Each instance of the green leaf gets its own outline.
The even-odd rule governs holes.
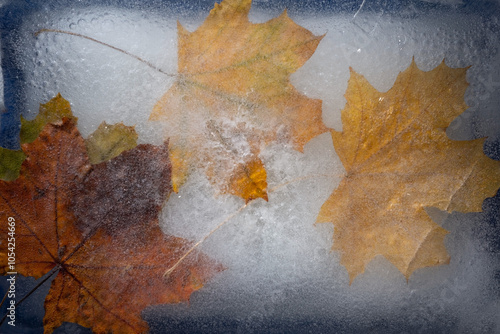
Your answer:
[[[138,136],[134,127],[126,126],[122,123],[110,125],[103,121],[94,133],[89,136],[85,141],[88,154],[91,164],[97,164],[109,160],[119,155],[124,151],[129,150],[137,146],[137,142]]]
[[[12,181],[18,178],[20,173],[21,164],[22,164],[26,157],[22,150],[11,150],[4,148],[0,148],[0,179],[7,181]]]
[[[75,118],[71,111],[70,103],[62,97],[59,92],[56,97],[52,98],[49,102],[40,105],[39,113],[34,120],[28,121],[21,116],[21,126],[20,137],[21,143],[30,143],[34,141],[46,124],[58,122],[65,117],[70,118]]]

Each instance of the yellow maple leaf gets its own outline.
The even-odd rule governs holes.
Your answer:
[[[466,68],[453,69],[442,63],[430,72],[422,72],[413,61],[408,69],[400,73],[393,87],[387,93],[382,93],[373,88],[364,77],[352,71],[346,94],[347,104],[342,113],[343,132],[332,131],[334,146],[346,170],[345,174],[339,186],[321,208],[317,222],[333,222],[335,227],[333,249],[341,252],[341,262],[347,269],[351,282],[376,255],[383,255],[401,271],[408,279],[414,270],[424,267],[448,263],[449,257],[443,242],[447,231],[432,221],[425,211],[424,207],[436,207],[445,211],[480,212],[483,199],[494,195],[500,185],[500,162],[488,158],[483,152],[484,139],[465,141],[450,140],[445,132],[451,121],[467,109],[463,97],[467,87]]]
[[[191,167],[204,167],[210,179],[222,193],[231,193],[242,197],[247,201],[259,197],[267,199],[266,185],[266,171],[258,156],[262,147],[277,139],[290,143],[300,152],[307,141],[328,129],[322,123],[320,100],[308,98],[300,93],[291,85],[289,77],[311,57],[322,37],[316,36],[290,19],[285,12],[278,17],[262,24],[253,24],[247,19],[252,0],[225,0],[213,8],[204,23],[191,34],[178,23],[178,76],[174,84],[156,104],[150,117],[151,120],[163,120],[166,124],[167,134],[170,139],[174,191],[182,185]]]

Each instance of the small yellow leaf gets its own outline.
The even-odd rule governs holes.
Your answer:
[[[89,136],[85,141],[87,151],[91,164],[97,164],[111,159],[119,155],[124,151],[129,150],[137,146],[137,142],[138,136],[134,127],[126,126],[122,123],[109,125],[105,122],[102,122],[96,131]]]
[[[260,159],[256,159],[244,164],[239,164],[232,176],[230,182],[230,193],[242,197],[247,203],[253,199],[262,198],[267,201],[268,200],[267,193],[266,171],[262,162]]]

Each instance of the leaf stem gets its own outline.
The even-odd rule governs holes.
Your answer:
[[[149,62],[129,52],[119,48],[106,43],[100,41],[91,37],[87,36],[81,34],[63,30],[55,29],[41,29],[35,33],[35,36],[38,36],[39,34],[49,32],[65,34],[74,36],[86,39],[94,42],[108,47],[125,54],[145,64],[151,68],[156,70],[161,73],[170,77],[175,77],[178,75],[166,72]]]
[[[230,215],[223,221],[211,231],[200,240],[191,247],[177,262],[164,273],[163,277],[168,278],[171,273],[179,266],[182,261],[210,236],[221,227],[224,225],[248,206],[248,203],[246,203],[237,210]]]
[[[6,299],[8,295],[9,291],[9,290],[8,288],[3,298],[2,297],[2,301],[0,303],[0,307],[2,306]]]

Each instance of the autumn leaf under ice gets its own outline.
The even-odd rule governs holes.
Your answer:
[[[484,138],[466,141],[453,141],[446,136],[446,127],[467,108],[463,98],[467,87],[466,68],[452,69],[443,63],[429,72],[420,71],[413,60],[408,69],[399,74],[393,87],[387,93],[382,93],[373,88],[364,77],[352,70],[346,93],[347,104],[342,113],[343,132],[332,131],[333,143],[345,169],[345,175],[338,187],[323,205],[316,222],[331,222],[335,225],[333,249],[341,253],[341,262],[347,269],[351,281],[365,270],[366,265],[377,255],[382,254],[408,278],[418,268],[448,263],[449,257],[444,244],[445,230],[431,220],[425,211],[425,207],[435,207],[445,211],[478,212],[484,199],[493,196],[500,186],[500,162],[488,158],[483,151]]]
[[[170,150],[173,168],[173,185],[175,192],[183,184],[192,168],[204,168],[209,178],[219,192],[237,195],[248,201],[258,198],[267,199],[267,184],[265,167],[259,157],[260,150],[273,141],[280,140],[288,143],[301,152],[308,140],[328,130],[322,122],[321,100],[309,98],[299,92],[291,85],[289,77],[312,56],[322,37],[314,35],[309,31],[293,22],[286,13],[265,23],[253,24],[247,19],[252,0],[224,0],[213,8],[206,19],[196,31],[190,33],[178,23],[178,77],[174,84],[155,105],[150,119],[165,122],[171,146]]]
[[[26,158],[22,165],[19,178],[14,181],[0,181],[0,219],[5,222],[9,216],[16,219],[16,270],[19,274],[39,278],[49,273],[55,275],[45,302],[44,333],[50,333],[64,322],[73,322],[92,329],[93,333],[142,333],[148,331],[148,325],[141,317],[141,313],[147,306],[185,301],[222,267],[199,252],[186,260],[166,279],[163,275],[190,247],[190,243],[180,238],[164,235],[158,225],[158,211],[171,190],[168,145],[156,146],[144,144],[124,152],[112,159],[92,166],[86,152],[85,144],[76,127],[76,119],[64,117],[45,126],[35,141],[21,145]],[[7,224],[1,226],[0,244],[6,244]],[[3,262],[1,273],[9,271]]]

